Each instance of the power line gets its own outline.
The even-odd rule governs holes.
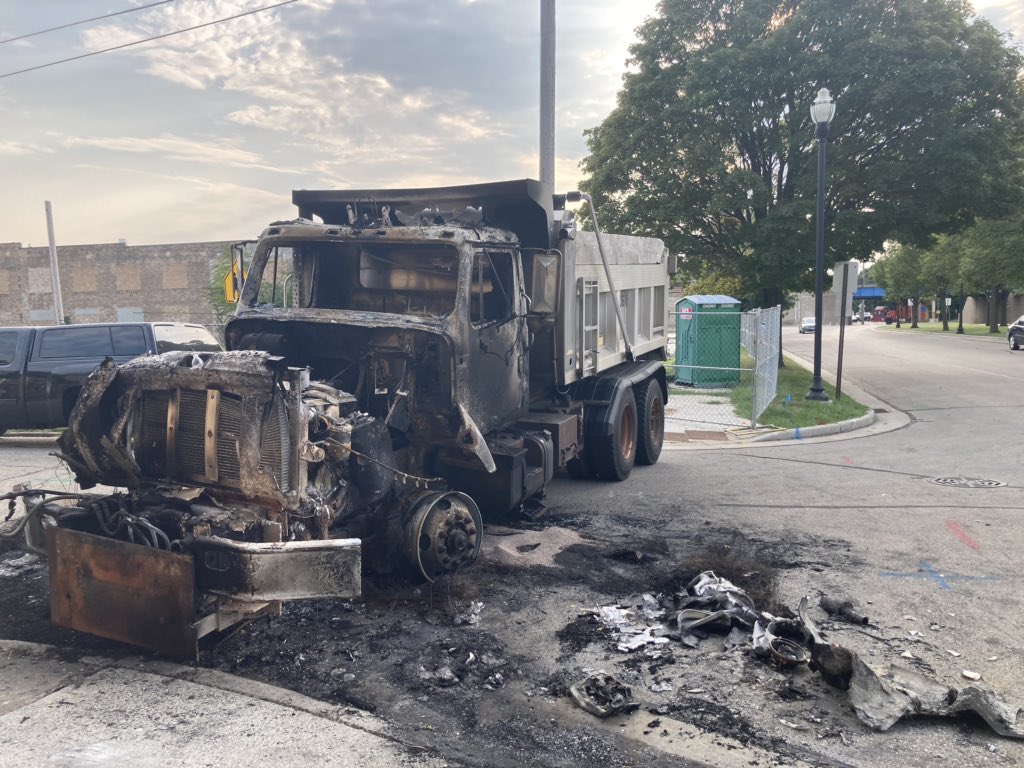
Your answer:
[[[277,3],[186,28],[107,48],[19,70],[0,74],[0,79],[41,69],[137,45],[233,20],[246,16],[294,3],[300,0],[285,0]]]
[[[143,10],[176,1],[174,0],[160,0],[148,4],[116,12],[69,23],[6,39],[0,40],[0,44],[4,44],[76,26],[120,15]]]

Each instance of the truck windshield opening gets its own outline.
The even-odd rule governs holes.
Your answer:
[[[286,303],[299,307],[349,310],[433,317],[445,317],[454,312],[458,287],[458,252],[455,247],[442,244],[418,244],[381,242],[365,243],[295,243],[290,246],[292,261],[290,272],[295,277]],[[264,283],[274,260],[271,255],[264,270]],[[279,298],[284,298],[284,291],[280,287],[276,292]],[[280,282],[281,269],[276,280]]]

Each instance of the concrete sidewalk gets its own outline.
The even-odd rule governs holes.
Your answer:
[[[75,661],[63,659],[54,647],[0,639],[0,766],[13,768],[27,766],[130,766],[137,768],[218,766],[356,766],[374,768],[405,766],[428,768],[454,765],[396,739],[387,723],[362,711],[318,701],[290,691],[212,670],[135,657],[121,660],[87,657]]]
[[[899,429],[910,423],[910,417],[862,389],[848,379],[843,382],[843,394],[868,407],[868,413],[856,419],[804,428],[783,429],[772,427],[729,426],[729,419],[736,420],[730,404],[717,405],[716,421],[704,423],[684,420],[679,414],[681,408],[677,405],[673,411],[672,403],[666,404],[666,447],[678,449],[736,448],[745,445],[823,439],[842,439],[848,436],[860,437]],[[787,351],[786,360],[811,371],[813,362]],[[835,386],[835,374],[822,369],[822,379]],[[706,410],[710,407],[705,404],[701,407]]]

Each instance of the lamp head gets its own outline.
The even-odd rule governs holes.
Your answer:
[[[821,88],[810,108],[812,120],[818,125],[830,123],[835,113],[835,103],[827,88]]]

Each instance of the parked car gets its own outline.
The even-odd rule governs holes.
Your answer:
[[[223,348],[204,326],[179,323],[105,323],[42,327],[0,327],[0,435],[10,428],[52,428],[66,426],[69,414],[87,377],[107,360],[114,364],[122,363],[139,356],[177,350],[219,351]]]
[[[815,321],[815,317],[806,317],[801,320],[799,328],[799,333],[814,333],[816,325]]]
[[[1010,349],[1015,350],[1020,349],[1021,344],[1024,344],[1024,316],[1022,316],[1009,326],[1007,337]]]

